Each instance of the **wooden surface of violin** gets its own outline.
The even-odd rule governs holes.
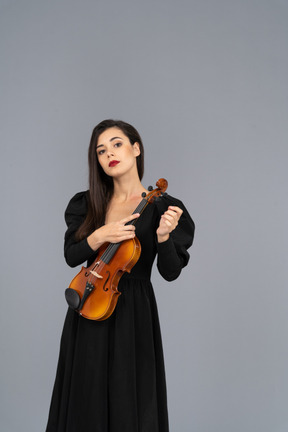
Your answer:
[[[74,289],[82,299],[86,290],[92,290],[79,312],[83,317],[94,320],[103,320],[109,317],[114,310],[117,303],[118,297],[121,293],[118,290],[118,283],[124,272],[130,272],[133,267],[139,259],[141,252],[141,246],[139,240],[135,238],[124,241],[120,244],[116,254],[109,260],[109,265],[97,260],[89,268],[82,267],[81,271],[74,277],[70,284],[69,288]],[[99,250],[98,256],[101,256],[107,247],[107,242]]]

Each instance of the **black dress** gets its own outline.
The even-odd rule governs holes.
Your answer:
[[[136,224],[136,234],[140,241],[142,250],[140,258],[130,274],[125,273],[120,280],[118,289],[121,293],[116,308],[111,317],[103,321],[96,321],[85,319],[69,308],[66,317],[63,330],[57,371],[46,432],[169,432],[168,419],[165,374],[160,328],[156,303],[150,279],[152,265],[157,253],[157,266],[160,273],[166,280],[171,281],[178,277],[183,267],[187,265],[189,258],[187,250],[193,242],[194,224],[182,202],[167,195],[159,201],[149,205],[142,214]],[[80,192],[71,199],[65,213],[65,218],[68,228],[65,235],[64,255],[69,266],[75,267],[87,261],[89,266],[95,259],[97,254],[90,247],[86,239],[76,243],[74,234],[84,219],[87,211],[87,192]],[[157,244],[156,232],[161,214],[167,210],[168,205],[176,205],[183,209],[183,213],[176,228],[165,243]]]

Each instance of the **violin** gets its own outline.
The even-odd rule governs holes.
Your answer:
[[[83,266],[79,273],[73,278],[69,286],[65,291],[65,295],[68,305],[82,316],[88,319],[101,321],[110,317],[116,306],[118,299],[121,294],[117,287],[120,279],[126,271],[130,273],[132,269],[139,259],[141,254],[141,245],[138,238],[136,237],[117,243],[105,243],[100,247],[95,261],[88,267]],[[143,192],[142,196],[142,200],[132,214],[138,213],[142,214],[148,204],[153,202],[158,197],[165,194],[168,184],[166,180],[162,178],[157,181],[155,190],[152,186],[148,187],[149,194]],[[130,224],[135,225],[138,219],[135,219],[126,223],[126,225]]]

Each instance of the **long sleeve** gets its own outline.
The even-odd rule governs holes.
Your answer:
[[[87,210],[87,200],[86,196],[87,192],[79,192],[71,199],[66,209],[65,214],[65,219],[67,226],[67,230],[65,234],[64,241],[64,254],[67,264],[71,267],[75,267],[83,263],[89,259],[95,252],[89,245],[86,238],[80,241],[76,241],[75,234],[78,229],[83,222],[86,216]]]
[[[159,219],[160,220],[161,215],[167,210],[169,205],[179,206],[183,211],[176,228],[171,232],[168,240],[159,244],[156,237],[156,245],[158,254],[157,259],[157,266],[160,273],[165,280],[170,281],[175,280],[180,275],[181,271],[188,263],[190,256],[187,250],[193,243],[195,229],[195,225],[184,204],[179,200],[168,195],[163,197],[158,201],[156,203]]]

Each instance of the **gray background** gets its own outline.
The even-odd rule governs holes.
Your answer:
[[[65,264],[63,256],[64,210],[73,193],[87,188],[87,150],[93,126],[105,118],[119,118],[134,124],[143,137],[146,153],[145,187],[162,176],[169,180],[169,193],[183,200],[195,221],[197,229],[190,264],[177,281],[168,284],[154,270],[153,281],[158,302],[165,353],[171,432],[288,432],[287,398],[288,394],[287,293],[287,82],[288,2],[283,0],[248,0],[112,1],[25,1],[1,0],[0,35],[1,59],[1,320],[1,430],[7,432],[37,432],[45,430],[57,361],[61,331],[66,310],[64,289],[76,273]]]

